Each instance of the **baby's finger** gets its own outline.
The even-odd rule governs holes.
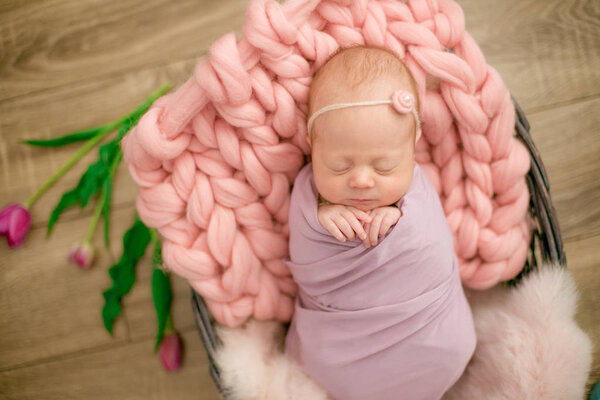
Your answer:
[[[348,211],[342,214],[342,215],[345,219],[350,225],[358,237],[364,240],[367,236],[366,232],[362,225],[355,215],[352,212]]]
[[[394,223],[394,219],[392,218],[384,218],[382,222],[381,226],[379,230],[379,236],[382,237],[386,234]]]
[[[367,248],[371,247],[371,245],[369,240],[366,236],[366,238],[362,240],[364,246]]]
[[[372,247],[371,246],[370,241],[367,234],[362,240],[363,243],[366,248]],[[369,223],[365,223],[363,227],[365,230],[365,232],[368,232],[370,228],[370,224]]]
[[[343,216],[339,215],[334,218],[334,221],[339,229],[349,240],[354,240],[355,238],[355,233],[351,226],[350,225]]]
[[[347,209],[353,213],[356,217],[358,219],[366,222],[370,222],[372,221],[372,217],[367,213],[354,207],[348,206]]]
[[[330,219],[329,218],[326,222],[325,220],[323,225],[326,230],[330,233],[338,240],[342,242],[346,242],[346,239],[342,232],[338,229],[337,225]]]
[[[384,223],[385,223],[389,226],[386,230],[386,232],[394,225],[397,223],[402,216],[402,211],[398,209],[395,209],[393,213],[387,214],[384,219]]]
[[[369,233],[369,239],[371,243],[374,247],[377,243],[381,224],[383,218],[383,214],[376,214],[371,224],[370,230]]]

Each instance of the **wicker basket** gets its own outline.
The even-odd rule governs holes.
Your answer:
[[[551,201],[549,182],[542,161],[530,135],[530,126],[524,113],[513,98],[516,111],[516,121],[515,125],[517,136],[529,150],[532,162],[527,177],[527,182],[531,196],[529,208],[529,212],[536,223],[531,240],[528,258],[522,271],[517,277],[506,284],[514,285],[530,272],[544,264],[559,264],[566,268],[566,259],[556,213]],[[198,330],[208,356],[210,367],[210,372],[217,387],[223,396],[225,396],[220,376],[220,372],[214,360],[215,350],[220,345],[220,341],[214,330],[214,321],[210,316],[203,299],[192,288],[192,305]]]

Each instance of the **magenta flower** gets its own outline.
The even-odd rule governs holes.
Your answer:
[[[29,231],[31,224],[31,217],[29,211],[21,205],[17,204],[11,204],[0,210],[0,235],[7,236],[8,245],[13,248],[20,246],[23,242],[28,231]]]
[[[72,247],[68,257],[68,260],[73,263],[84,269],[88,269],[92,265],[94,258],[94,248],[89,242],[85,242],[80,244],[75,245]]]
[[[181,365],[182,347],[181,339],[179,337],[176,333],[166,333],[161,342],[159,349],[159,354],[161,362],[165,370],[170,371],[174,371],[179,369]]]

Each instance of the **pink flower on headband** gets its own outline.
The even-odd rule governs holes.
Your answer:
[[[394,108],[397,112],[404,114],[409,113],[412,111],[414,103],[413,95],[411,93],[404,90],[398,90],[393,93],[391,101]]]

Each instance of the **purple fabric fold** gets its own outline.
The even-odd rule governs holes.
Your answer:
[[[286,354],[299,363],[306,373],[327,389],[331,396],[338,400],[392,399],[437,400],[459,378],[473,353],[476,341],[470,308],[462,290],[452,236],[437,193],[424,172],[416,163],[408,193],[396,204],[404,213],[398,222],[376,246],[366,249],[360,240],[339,242],[320,225],[317,218],[318,195],[309,162],[295,179],[290,206],[290,257],[285,260],[299,286],[294,315],[286,340]]]

